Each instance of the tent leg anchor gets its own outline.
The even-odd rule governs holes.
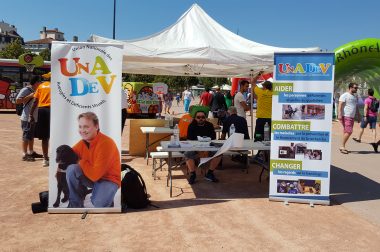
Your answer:
[[[284,205],[288,206],[289,204],[289,202],[288,201],[284,201]]]
[[[313,202],[309,202],[311,203],[309,204],[311,208],[314,208],[314,203]]]
[[[81,219],[85,219],[88,213],[87,211],[86,211],[82,214]]]

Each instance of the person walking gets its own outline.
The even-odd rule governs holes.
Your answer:
[[[183,92],[183,97],[185,113],[189,113],[189,109],[191,101],[192,98],[194,101],[194,97],[191,91],[190,92],[188,88]]]
[[[177,107],[179,107],[180,101],[181,98],[180,93],[177,93],[175,98],[177,103]]]
[[[23,104],[23,110],[21,116],[20,116],[22,132],[22,148],[23,154],[22,161],[35,161],[35,158],[42,158],[44,155],[39,154],[34,151],[34,136],[35,122],[30,122],[30,111],[32,107],[34,99],[34,93],[38,86],[40,80],[39,76],[33,76],[29,84],[25,87],[21,89],[16,98],[16,104]],[[36,119],[37,117],[37,110],[35,110],[34,114],[33,114]]]
[[[359,124],[360,122],[360,116],[357,104],[358,104],[358,98],[354,95],[357,93],[358,85],[355,83],[349,83],[348,87],[348,91],[341,95],[339,99],[338,112],[338,120],[342,123],[343,129],[343,133],[342,144],[339,149],[342,154],[347,154],[350,152],[346,148],[346,144],[353,131],[354,120],[356,114]]]
[[[364,104],[364,114],[361,121],[359,134],[357,138],[353,138],[353,140],[360,143],[364,130],[367,127],[368,123],[372,133],[373,140],[370,144],[374,147],[375,152],[378,152],[378,146],[376,140],[376,131],[377,115],[379,107],[379,101],[373,96],[374,94],[374,90],[370,88],[368,90],[368,97],[365,99]]]
[[[201,94],[200,98],[199,105],[210,107],[210,105],[212,98],[212,94],[210,92],[210,88],[206,87],[204,92]]]
[[[170,114],[170,110],[172,106],[173,99],[173,95],[171,91],[169,89],[165,95],[164,93],[164,111],[166,115],[166,113]]]

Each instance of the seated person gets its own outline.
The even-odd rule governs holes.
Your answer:
[[[194,119],[188,128],[187,140],[197,140],[197,136],[209,137],[213,140],[216,139],[216,134],[213,125],[209,122],[206,121],[206,113],[203,111],[196,111]],[[205,152],[189,151],[184,153],[186,159],[186,163],[189,170],[190,171],[189,184],[194,184],[196,177],[196,172],[195,159],[205,155],[212,156],[216,153],[214,152]],[[214,182],[218,182],[218,179],[214,175],[214,171],[218,165],[222,157],[218,156],[210,161],[210,166],[205,176],[206,180]]]
[[[228,112],[229,116],[224,120],[222,134],[220,138],[220,139],[225,141],[227,132],[229,136],[229,131],[231,124],[234,124],[235,128],[235,132],[238,133],[244,134],[244,139],[250,139],[249,135],[248,130],[247,122],[245,118],[237,115],[237,111],[236,107],[233,106],[229,107]]]

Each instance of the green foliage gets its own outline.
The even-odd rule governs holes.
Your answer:
[[[51,50],[48,48],[44,49],[43,51],[41,51],[39,55],[43,58],[44,61],[50,61],[51,59]]]
[[[229,82],[227,78],[213,77],[202,77],[201,76],[200,81],[205,87],[209,87],[210,88],[216,85],[220,86],[224,84],[229,84]]]
[[[156,75],[158,76],[150,75],[129,74],[125,74],[124,77],[124,81],[129,82],[144,82],[153,83],[161,82],[166,83],[169,87],[170,89],[178,91],[183,90],[184,90],[184,88],[188,86],[196,85],[200,82],[199,81],[197,77],[187,76],[174,76]]]
[[[30,53],[30,50],[25,50],[22,45],[20,40],[18,38],[11,43],[7,45],[4,49],[0,51],[0,58],[11,59],[18,59],[19,56],[25,53]]]
[[[171,90],[177,91],[181,91],[188,87],[197,85],[201,83],[207,87],[211,87],[215,85],[222,85],[228,83],[230,83],[227,78],[203,77],[200,78],[192,76],[179,76],[155,75],[150,75],[128,74],[124,74],[124,81],[129,82],[139,82],[156,83],[161,82],[167,84]]]
[[[149,75],[131,74],[125,74],[124,79],[124,81],[129,82],[144,82],[149,83],[154,81],[155,76],[153,75]]]

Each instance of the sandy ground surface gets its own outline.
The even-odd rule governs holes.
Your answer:
[[[200,169],[198,173],[198,181],[194,186],[187,185],[185,168],[174,171],[174,197],[170,199],[166,181],[166,169],[158,172],[158,180],[151,178],[151,165],[147,166],[143,157],[128,156],[128,121],[123,136],[123,151],[122,160],[134,167],[143,174],[152,202],[160,208],[151,207],[138,211],[132,211],[122,214],[90,214],[83,221],[80,214],[32,214],[30,204],[38,200],[38,193],[48,189],[48,169],[42,166],[41,161],[31,162],[21,162],[20,143],[21,133],[18,117],[14,114],[0,114],[0,226],[0,251],[129,251],[199,251],[276,251],[284,249],[294,251],[379,251],[380,241],[380,155],[373,152],[372,147],[367,144],[370,139],[369,132],[365,132],[362,144],[349,140],[348,148],[352,151],[349,155],[340,154],[338,150],[341,134],[340,123],[333,122],[332,162],[331,175],[331,206],[317,206],[313,208],[306,204],[291,204],[287,206],[282,203],[268,201],[268,180],[258,183],[259,167],[251,165],[248,175],[241,170],[242,166],[225,158],[223,168],[215,172],[221,182],[216,184],[203,181]],[[40,143],[37,139],[35,146],[37,151],[41,153]],[[174,107],[177,113],[183,111],[183,107]],[[355,133],[359,132],[356,124]]]

